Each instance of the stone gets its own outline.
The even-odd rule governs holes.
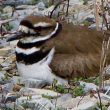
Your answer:
[[[23,84],[23,78],[19,76],[14,76],[10,79],[12,80],[14,84]]]
[[[20,110],[24,110],[24,108],[22,106],[18,105],[17,105],[13,102],[14,103],[10,102],[8,103],[1,103],[0,106],[1,109],[0,110],[5,110],[3,109],[8,110],[15,110],[13,109]]]
[[[33,95],[35,96],[31,96],[31,98],[27,96],[28,97],[21,97],[17,99],[16,104],[19,105],[27,104],[28,107],[36,110],[37,110],[39,106],[40,108],[41,106],[42,110],[46,110],[46,108],[49,109],[55,109],[55,107],[51,102],[51,101],[45,98],[43,98],[37,95]]]
[[[6,48],[1,48],[0,51],[0,56],[4,56],[4,57],[8,55],[11,51],[11,48],[9,47],[4,47]]]
[[[13,88],[14,84],[11,82],[9,83],[5,83],[7,84],[2,85],[2,91],[9,92],[13,90]]]
[[[22,87],[19,93],[25,95],[41,95],[42,96],[43,95],[48,96],[53,98],[58,97],[62,94],[49,90],[43,89],[32,88],[28,88],[24,87],[23,89]]]
[[[98,86],[93,83],[88,83],[81,81],[79,81],[79,85],[84,87],[84,89],[85,93],[90,92],[92,90],[97,91],[98,87]]]
[[[63,94],[59,97],[57,99],[57,103],[61,103],[66,101],[72,99],[72,95],[68,93],[69,94]],[[56,100],[55,99],[55,101],[56,101]]]
[[[109,106],[107,110],[110,110],[110,106]]]
[[[13,76],[11,79],[13,80],[14,84],[24,84],[26,86],[24,87],[35,88],[41,88],[46,86],[47,85],[49,84],[45,81],[36,79],[30,78],[27,79],[19,76]]]
[[[72,109],[70,110],[92,110],[97,106],[95,102],[88,101],[87,103],[84,103],[80,105],[79,106]]]
[[[3,10],[4,13],[11,13],[13,10],[14,9],[10,6],[6,6]]]
[[[8,41],[7,43],[5,38],[1,39],[0,40],[0,48],[4,48],[5,47],[6,49],[6,46],[9,46],[9,42]],[[8,35],[4,35],[4,37],[8,37]],[[1,35],[0,37],[2,37]],[[7,30],[6,29],[6,31],[7,31]]]
[[[42,11],[43,10],[46,8],[44,3],[42,2],[40,2],[36,5],[38,6],[38,10]]]
[[[29,79],[24,79],[23,83],[25,84],[25,87],[34,88],[41,88],[47,86],[45,85],[49,85],[48,82],[47,82],[43,80],[35,79],[31,78],[27,78]]]
[[[4,58],[2,57],[0,57],[0,64],[4,62]]]
[[[95,103],[93,102],[97,103],[97,100],[93,98],[92,98],[88,95],[89,96],[84,96],[83,98],[79,96],[75,98],[67,99],[69,100],[62,101],[58,103],[57,104],[58,107],[66,108],[71,109],[75,110],[73,109],[78,107],[76,106],[79,106],[88,102]],[[82,110],[82,109],[81,108],[81,110]],[[84,110],[85,110],[85,109],[84,108]]]
[[[14,84],[13,91],[15,92],[20,91],[20,89],[24,86],[20,85],[16,84],[15,86]]]
[[[8,93],[5,98],[5,103],[10,102],[15,102],[18,97],[18,94],[17,94],[13,92],[12,93]]]
[[[110,96],[102,93],[100,93],[101,101],[102,105],[106,105],[105,106],[109,104],[110,100]],[[98,94],[94,94],[94,95],[97,99],[97,102],[99,102]]]
[[[4,75],[1,71],[0,73],[0,81],[2,81],[4,77]]]
[[[104,83],[105,86],[110,86],[110,80],[105,80]]]

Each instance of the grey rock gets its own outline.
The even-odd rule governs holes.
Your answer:
[[[33,96],[31,95],[41,95],[42,96],[43,95],[48,96],[54,98],[61,96],[61,94],[50,90],[42,89],[32,88],[28,88],[24,87],[26,88],[21,88],[19,93],[22,95],[26,95],[25,96],[29,95]]]
[[[110,110],[110,106],[109,106],[107,110]]]
[[[10,102],[15,102],[16,100],[19,96],[17,93],[8,93],[5,98],[5,102],[4,100],[5,103]]]
[[[4,77],[4,74],[0,72],[0,80],[1,82]]]
[[[44,10],[46,8],[44,2],[40,2],[36,5],[38,6],[38,10]]]
[[[46,108],[49,109],[54,109],[55,107],[51,102],[50,100],[43,98],[38,97],[40,96],[32,96],[30,100],[28,97],[21,97],[17,99],[16,103],[17,105],[21,105],[21,104],[25,103],[29,106],[27,107],[31,107],[29,108],[33,107],[34,104],[34,109],[37,110],[39,106],[41,110],[42,107],[42,110],[46,110]]]
[[[23,84],[23,78],[19,76],[14,76],[10,79],[12,80],[14,84]]]
[[[49,85],[48,82],[47,82],[43,80],[35,79],[30,78],[28,79],[24,79],[24,82],[22,83],[24,83],[26,87],[35,88],[41,88],[47,86],[45,85]]]
[[[0,48],[2,48],[8,46],[9,46],[9,42],[6,42],[6,39],[0,39]]]
[[[18,105],[14,104],[16,103],[9,102],[11,103],[0,103],[0,110],[2,109],[3,110],[14,110],[12,109],[16,108],[16,110],[24,110],[24,108],[22,106]]]
[[[12,91],[12,90],[14,86],[12,82],[11,83],[7,83],[3,85],[2,86],[2,91],[8,92]]]
[[[0,51],[0,56],[6,56],[11,52],[11,48],[9,47],[4,47],[6,48],[1,48]]]
[[[62,97],[57,98],[57,103],[65,102],[66,101],[72,99],[72,95],[68,93],[69,94],[64,94],[60,96]]]
[[[8,62],[4,62],[0,65],[2,65],[2,67],[9,67],[10,65],[10,63]]]
[[[11,79],[13,80],[14,84],[24,84],[26,86],[24,87],[35,88],[41,88],[49,84],[45,81],[37,79],[29,78],[28,79],[18,76],[13,76]]]
[[[92,110],[97,107],[95,102],[89,101],[86,103],[80,104],[80,105],[72,109],[73,110]]]
[[[76,108],[81,105],[82,107],[82,103],[83,104],[87,105],[85,104],[89,102],[89,104],[92,104],[88,107],[89,106],[85,106],[85,108],[87,108],[91,107],[91,105],[95,106],[97,102],[98,101],[94,98],[89,97],[91,96],[86,96],[82,99],[83,98],[79,96],[79,97],[68,99],[70,100],[66,100],[62,102],[57,103],[58,108],[59,107],[66,108],[67,110],[67,108],[72,110],[93,110],[91,109],[84,109],[84,107],[83,105],[83,109],[79,108],[81,109],[76,109]],[[75,108],[75,109],[74,109],[74,108]]]
[[[4,13],[9,13],[13,11],[13,8],[10,6],[6,6],[3,10]]]
[[[79,85],[84,87],[84,89],[85,93],[86,93],[92,90],[97,91],[98,87],[98,86],[93,83],[88,83],[81,81],[79,81]]]

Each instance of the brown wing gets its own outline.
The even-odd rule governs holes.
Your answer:
[[[82,27],[74,26],[70,24],[63,24],[62,27],[62,29],[57,36],[52,39],[48,41],[43,45],[45,49],[55,47],[56,52],[53,60],[51,64],[51,67],[55,74],[59,75],[63,77],[86,76],[92,76],[98,74],[99,70],[100,58],[102,41],[103,39],[102,32],[98,32],[94,30],[90,30],[86,28]]]

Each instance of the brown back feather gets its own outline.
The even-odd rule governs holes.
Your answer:
[[[94,30],[90,30],[84,27],[74,26],[71,24],[62,24],[62,29],[58,36],[48,41],[43,45],[45,51],[48,48],[53,48],[51,47],[55,46],[56,52],[52,62],[50,66],[55,74],[65,78],[70,77],[76,77],[81,76],[85,77],[98,75],[99,71],[100,58],[102,41],[103,41],[103,37],[102,32],[98,32]]]

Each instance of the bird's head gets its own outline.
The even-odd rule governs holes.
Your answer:
[[[47,17],[39,16],[29,15],[31,16],[28,16],[21,21],[19,25],[18,30],[15,35],[12,36],[7,39],[7,41],[10,41],[17,40],[17,39],[24,43],[36,42],[42,40],[46,40],[52,37],[53,36],[58,32],[59,28],[59,23],[54,20]]]

